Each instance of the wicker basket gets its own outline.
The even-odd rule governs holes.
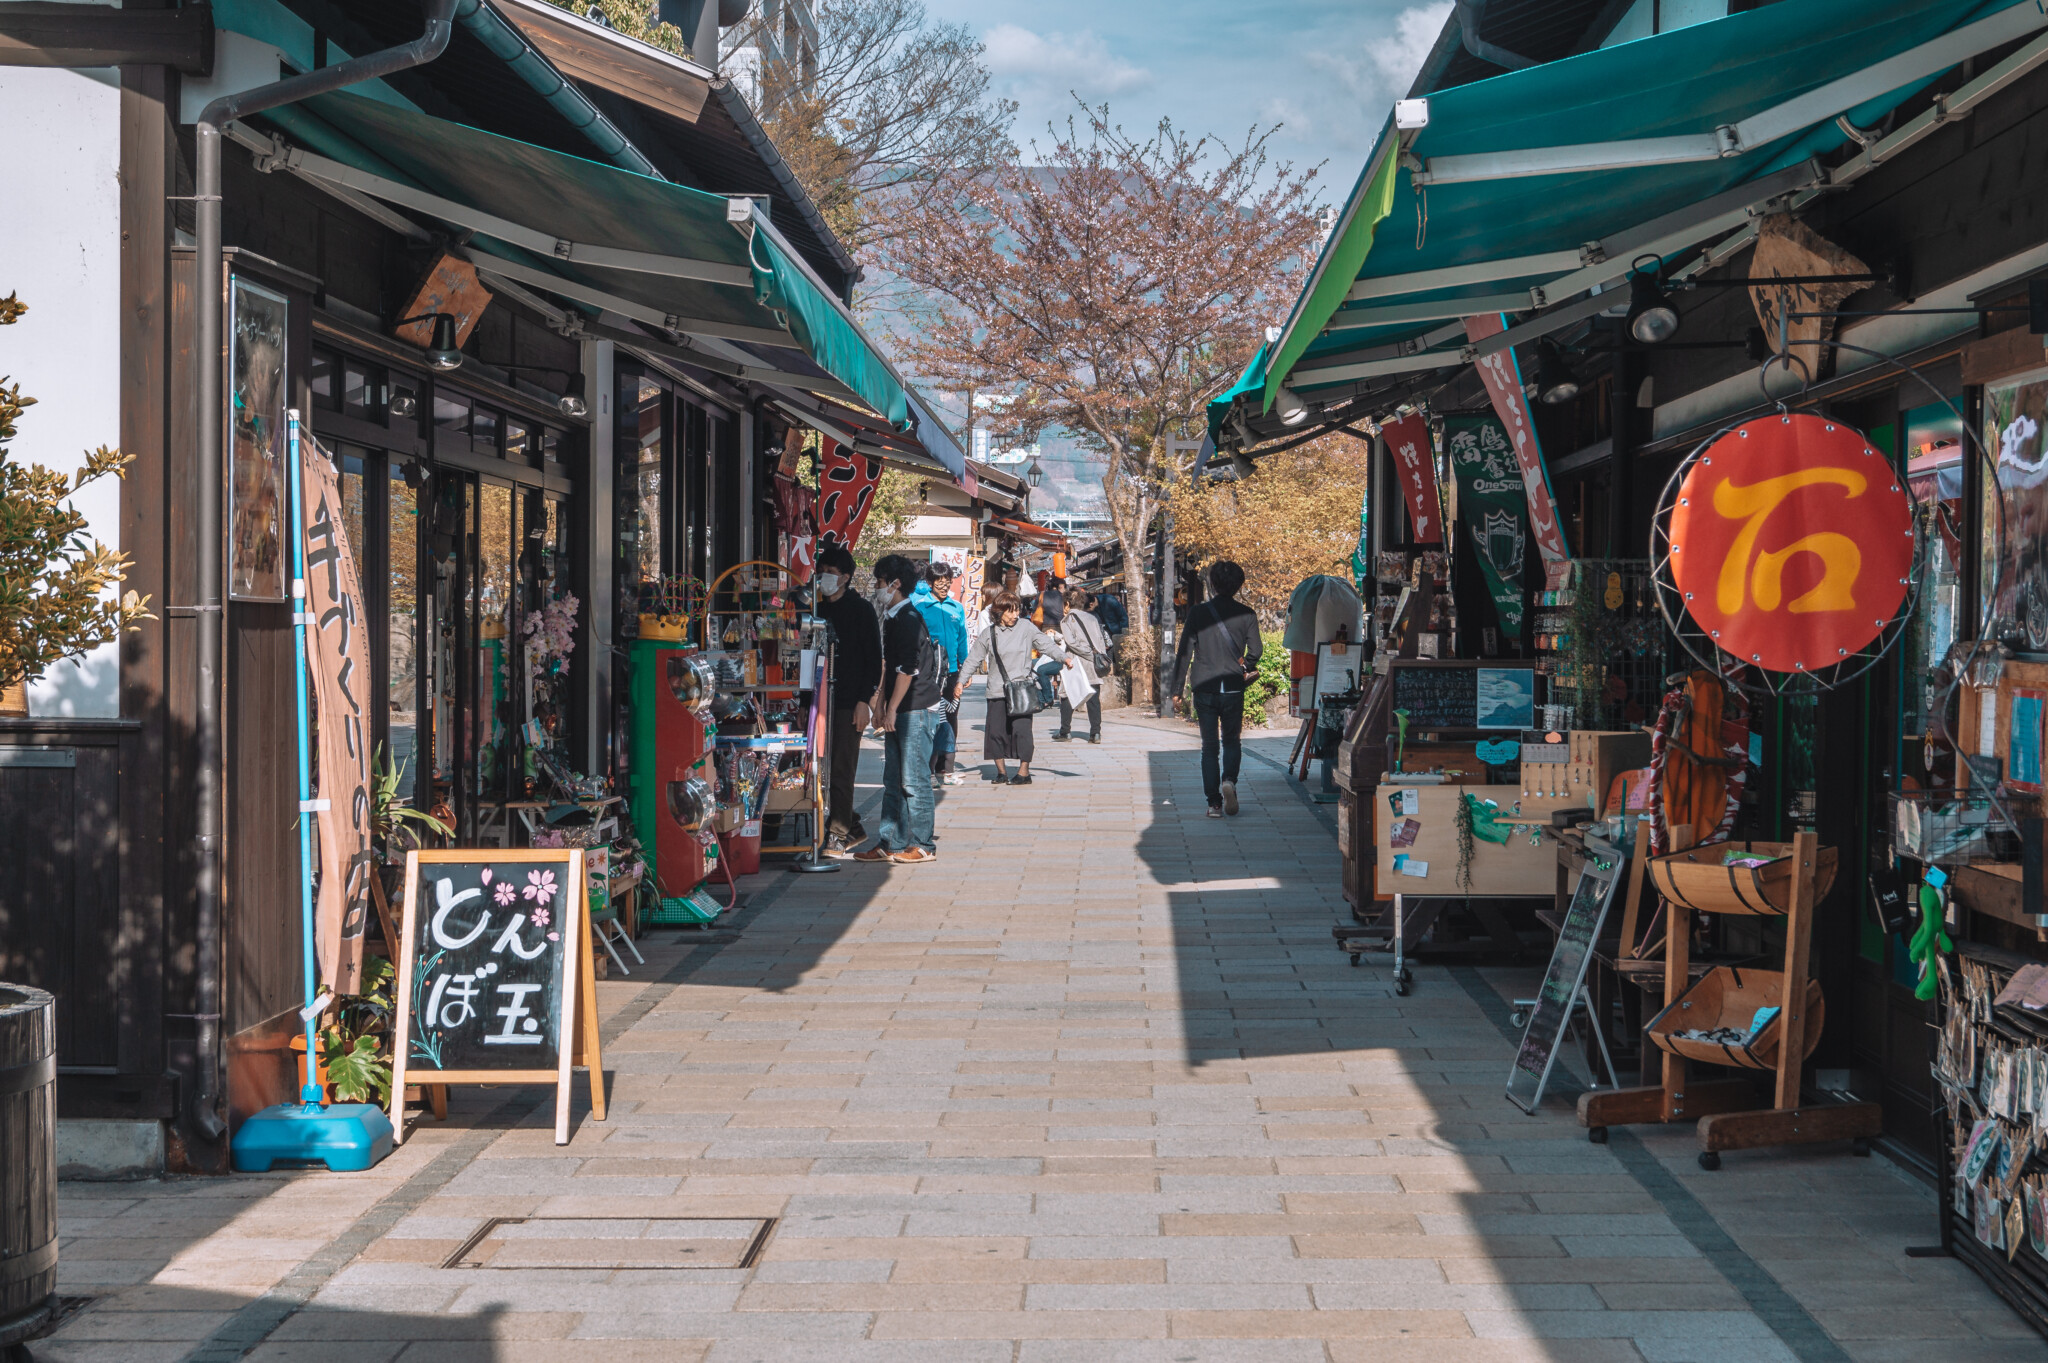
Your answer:
[[[1783,1006],[1784,976],[1780,971],[1719,967],[1710,971],[1647,1025],[1646,1033],[1657,1048],[1695,1061],[1754,1070],[1776,1070],[1782,1034],[1782,1014],[1771,1021],[1756,1038],[1746,1043],[1724,1043],[1676,1037],[1678,1032],[1724,1028],[1746,1032],[1759,1008]],[[1825,1004],[1819,981],[1808,980],[1806,990],[1807,1025],[1802,1060],[1817,1046],[1825,1020]]]
[[[1723,842],[1704,845],[1649,860],[1648,865],[1654,887],[1664,898],[1700,912],[1784,917],[1790,910],[1795,869],[1791,857],[1793,844],[1772,842]],[[1838,857],[1836,848],[1821,846],[1816,857],[1814,899],[1816,905],[1827,896],[1836,875]],[[1753,867],[1725,866],[1724,857],[1733,850],[1773,858],[1768,864]]]

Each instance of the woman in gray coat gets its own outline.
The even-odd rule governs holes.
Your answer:
[[[951,699],[957,700],[960,689],[985,666],[989,670],[988,697],[984,736],[984,757],[995,761],[997,783],[1030,784],[1029,766],[1034,750],[1030,713],[1011,715],[1004,693],[1006,682],[1022,679],[1036,687],[1032,657],[1034,649],[1065,662],[1070,655],[1058,642],[1021,616],[1021,603],[1013,593],[1004,592],[991,607],[991,627],[977,635],[955,681]],[[1018,764],[1017,774],[1012,781],[1003,763],[1013,758]]]
[[[1092,612],[1094,595],[1076,590],[1062,620],[1059,638],[1079,663],[1092,689],[1085,705],[1089,726],[1088,742],[1101,743],[1101,690],[1104,667],[1110,656],[1110,643],[1106,632]],[[1059,694],[1060,728],[1051,736],[1057,741],[1069,741],[1072,736],[1073,705],[1062,688]]]

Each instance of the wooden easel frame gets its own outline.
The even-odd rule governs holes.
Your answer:
[[[574,1068],[588,1068],[593,1121],[607,1119],[583,849],[514,849],[470,848],[408,851],[397,991],[390,1115],[396,1145],[403,1140],[416,937],[419,929],[420,866],[437,864],[524,863],[567,866],[564,912],[573,908],[577,928],[563,934],[562,1032],[558,1067],[552,1069],[424,1070],[409,1081],[424,1085],[530,1083],[553,1083],[556,1087],[555,1144],[569,1142],[569,1111]]]
[[[1720,1151],[1854,1138],[1859,1154],[1867,1151],[1866,1141],[1882,1132],[1882,1109],[1875,1103],[1830,1103],[1802,1109],[1801,1088],[1809,1023],[1805,1000],[1821,846],[1814,832],[1796,832],[1791,853],[1796,863],[1785,926],[1783,1011],[1772,1107],[1758,1108],[1751,1083],[1741,1078],[1688,1082],[1686,1057],[1665,1051],[1662,1085],[1582,1094],[1577,1115],[1596,1143],[1605,1142],[1607,1126],[1696,1120],[1702,1168],[1718,1168]],[[1670,1008],[1689,987],[1691,909],[1667,899],[1665,1007]],[[1680,850],[1691,845],[1690,830],[1674,830],[1673,844]]]

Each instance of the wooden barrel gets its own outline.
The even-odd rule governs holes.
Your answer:
[[[40,1324],[56,1291],[58,1242],[55,1136],[56,1080],[54,997],[31,987],[0,984],[0,1251],[0,1346],[17,1341]]]

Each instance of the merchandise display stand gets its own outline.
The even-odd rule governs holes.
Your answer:
[[[1716,843],[1651,859],[1651,879],[1666,903],[1666,1007],[1647,1027],[1649,1040],[1665,1053],[1662,1085],[1582,1094],[1577,1115],[1594,1143],[1605,1143],[1608,1126],[1697,1120],[1701,1168],[1719,1168],[1721,1151],[1851,1139],[1860,1155],[1881,1131],[1882,1110],[1876,1103],[1801,1104],[1802,1063],[1818,1043],[1825,1007],[1818,983],[1808,979],[1814,908],[1833,883],[1837,857],[1810,832],[1799,832],[1791,843]],[[1719,967],[1688,988],[1691,913],[1695,911],[1783,918],[1786,938],[1783,971]],[[1687,1060],[1775,1073],[1771,1107],[1758,1108],[1752,1083],[1742,1079],[1689,1082]],[[1770,860],[1749,868],[1724,864],[1730,852],[1748,852]],[[1754,1021],[1761,1008],[1781,1009],[1760,1027]],[[1804,986],[1788,991],[1787,980]]]

